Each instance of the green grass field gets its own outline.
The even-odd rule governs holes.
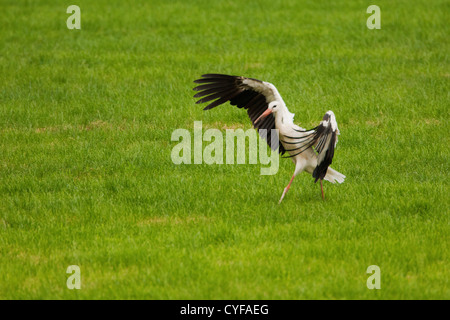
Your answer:
[[[239,1],[39,1],[3,0],[0,5],[0,299],[449,299],[449,144],[449,10],[449,1]],[[318,124],[326,110],[334,110],[341,134],[332,167],[348,176],[343,185],[324,184],[326,201],[322,201],[319,187],[308,174],[298,175],[281,206],[277,202],[295,167],[290,160],[281,159],[278,175],[260,176],[260,165],[173,165],[170,155],[174,145],[170,137],[175,128],[193,129],[193,121],[202,121],[204,128],[252,128],[246,113],[227,104],[204,113],[193,97],[193,80],[205,73],[227,73],[261,79],[276,85],[298,124],[308,128]],[[66,8],[73,3],[81,7],[81,30],[68,30]],[[381,7],[381,30],[368,30],[366,8],[373,3]],[[81,267],[81,290],[69,290],[66,285],[68,265]],[[366,268],[377,264],[381,270],[381,290],[368,290]]]

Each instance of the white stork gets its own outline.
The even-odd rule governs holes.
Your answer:
[[[310,173],[316,181],[320,180],[322,199],[324,199],[322,180],[324,179],[332,183],[341,183],[346,179],[344,175],[329,167],[332,161],[339,131],[334,113],[330,110],[326,113],[318,126],[309,130],[304,129],[293,123],[294,114],[290,113],[277,89],[273,84],[255,79],[238,76],[234,76],[219,74],[203,74],[202,78],[194,81],[199,85],[192,89],[199,92],[193,96],[201,99],[196,102],[198,104],[213,101],[203,109],[207,110],[213,108],[229,101],[231,105],[246,109],[249,117],[262,138],[266,139],[273,151],[278,147],[281,154],[288,152],[295,165],[295,170],[279,201],[281,203],[296,176],[303,171]],[[278,129],[278,136],[271,137],[271,129]]]

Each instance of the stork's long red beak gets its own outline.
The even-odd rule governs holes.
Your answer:
[[[272,109],[267,109],[267,110],[263,112],[265,113],[263,113],[256,119],[255,124],[259,122],[261,119],[266,117],[271,114],[272,114]]]

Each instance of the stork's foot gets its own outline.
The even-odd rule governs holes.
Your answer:
[[[282,195],[279,201],[279,203],[280,205],[285,195],[289,189],[287,186],[284,190]]]
[[[291,179],[289,183],[285,188],[281,197],[279,201],[279,205],[281,203],[285,195],[289,189],[295,176],[295,174],[294,174]]]
[[[322,179],[320,181],[321,190],[322,198],[323,202],[325,200],[323,188]]]

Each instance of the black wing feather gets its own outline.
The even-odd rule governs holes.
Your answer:
[[[316,183],[318,179],[324,179],[327,173],[328,168],[332,163],[332,159],[333,159],[336,141],[337,135],[336,131],[331,131],[331,127],[330,129],[326,131],[327,139],[321,138],[325,141],[328,140],[328,135],[331,135],[329,142],[330,143],[322,142],[321,147],[316,149],[320,156],[321,152],[325,152],[324,156],[322,161],[318,162],[318,163],[312,175]]]
[[[333,127],[332,122],[335,124],[334,114],[331,111],[327,112],[318,126],[312,129],[304,131],[294,130],[296,131],[306,133],[303,135],[298,137],[286,136],[285,137],[294,141],[281,141],[285,144],[298,145],[291,149],[286,149],[286,151],[293,152],[285,158],[294,157],[313,146],[318,154],[318,160],[317,165],[312,174],[312,175],[316,183],[319,179],[323,180],[327,173],[328,168],[332,163],[338,132],[337,125]]]
[[[285,154],[285,149],[279,141],[278,135],[272,136],[271,129],[275,129],[275,120],[273,115],[270,115],[255,125],[255,121],[268,107],[268,102],[263,94],[254,90],[253,88],[243,83],[243,80],[250,79],[262,83],[262,81],[256,79],[220,74],[205,74],[200,78],[193,82],[199,85],[192,89],[199,92],[193,96],[201,99],[196,102],[197,104],[214,101],[206,106],[204,110],[211,109],[229,101],[231,105],[246,109],[249,117],[253,125],[258,131],[262,138],[265,139],[272,150],[278,149],[281,154]],[[261,130],[267,130],[264,135]]]

